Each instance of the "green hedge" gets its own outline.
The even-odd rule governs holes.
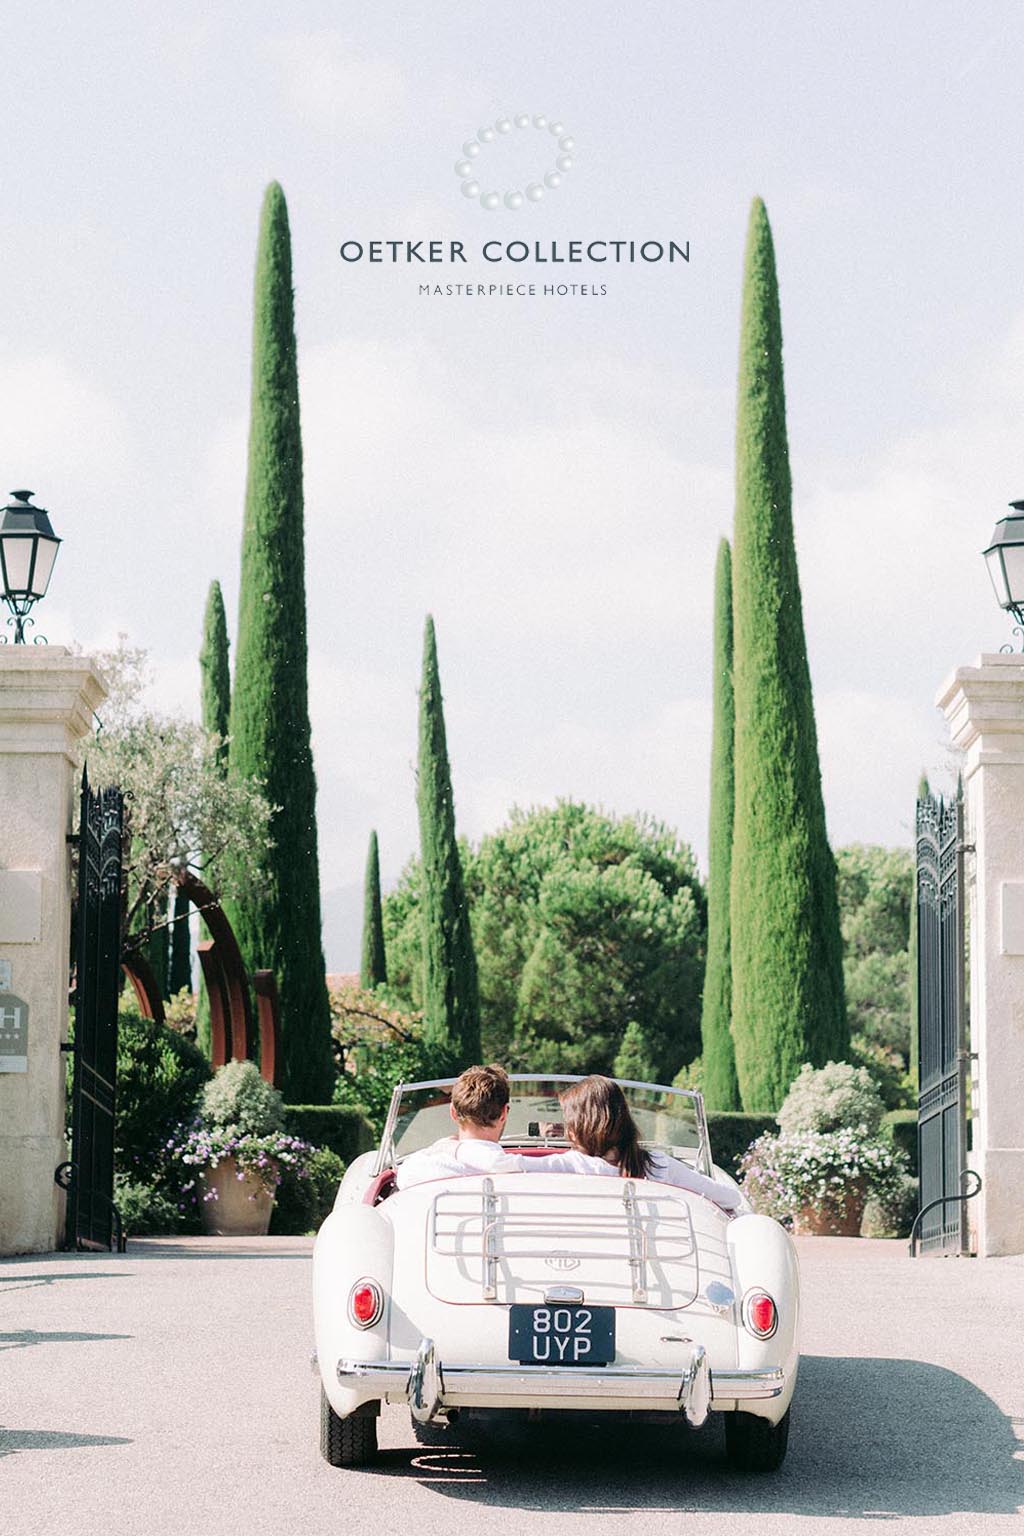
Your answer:
[[[912,1173],[915,1178],[919,1176],[917,1127],[918,1121],[917,1111],[912,1109],[892,1110],[883,1117],[883,1129],[890,1137],[896,1146],[903,1149],[908,1155]]]
[[[191,1120],[202,1085],[210,1078],[210,1066],[200,1050],[180,1033],[125,1009],[118,1019],[115,1142],[115,1167],[126,1181],[149,1184],[163,1171],[166,1142],[180,1122]]]
[[[778,1128],[775,1117],[769,1114],[750,1114],[741,1112],[709,1111],[707,1117],[713,1160],[723,1170],[735,1176],[739,1160],[750,1144],[766,1131],[776,1132]]]
[[[286,1105],[285,1110],[285,1128],[289,1134],[302,1138],[317,1147],[326,1147],[336,1153],[347,1167],[358,1155],[373,1148],[377,1140],[372,1126],[360,1109],[343,1105]]]

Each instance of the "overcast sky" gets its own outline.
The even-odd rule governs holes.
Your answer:
[[[796,530],[831,839],[907,844],[918,773],[947,773],[944,727],[932,701],[944,674],[1008,638],[979,554],[1009,498],[1023,494],[1024,329],[1019,6],[918,3],[793,8],[757,0],[463,3],[98,5],[19,2],[5,7],[0,346],[1,488],[31,486],[66,540],[39,623],[51,641],[105,647],[122,631],[153,655],[155,702],[196,712],[202,612],[209,580],[222,581],[233,635],[244,490],[253,261],[260,196],[271,177],[284,185],[292,223],[304,440],[311,691],[328,968],[356,966],[358,893],[370,827],[378,828],[386,886],[416,848],[413,768],[422,619],[435,614],[459,828],[473,839],[501,824],[510,806],[569,796],[665,819],[706,856],[712,575],[718,537],[731,529],[736,362],[743,240],[751,194],[766,198],[779,260]],[[689,240],[690,264],[558,268],[559,280],[607,284],[604,296],[421,297],[422,269],[341,262],[342,240],[461,239],[472,263],[424,270],[437,281],[550,282],[551,267],[481,262],[483,240]],[[454,165],[478,129],[520,112],[560,119],[576,142],[572,170],[537,203],[489,213],[461,193]],[[554,165],[555,140],[530,126],[482,146],[482,187],[524,187]]]

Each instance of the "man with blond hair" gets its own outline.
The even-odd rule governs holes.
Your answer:
[[[397,1169],[396,1182],[399,1188],[454,1176],[534,1171],[588,1173],[617,1176],[618,1170],[600,1158],[592,1157],[577,1151],[562,1152],[536,1159],[505,1152],[499,1142],[509,1114],[509,1077],[503,1068],[497,1065],[467,1067],[453,1085],[449,1111],[457,1129],[456,1133],[406,1157]]]

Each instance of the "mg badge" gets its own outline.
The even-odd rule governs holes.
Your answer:
[[[545,1259],[545,1263],[549,1268],[561,1272],[566,1272],[574,1270],[580,1266],[580,1260],[577,1256],[566,1253],[554,1253]]]

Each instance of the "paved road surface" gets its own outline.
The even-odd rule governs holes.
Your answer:
[[[119,1536],[361,1536],[514,1536],[619,1536],[623,1531],[694,1536],[831,1536],[837,1532],[1024,1533],[1024,1259],[907,1261],[903,1243],[804,1238],[800,1244],[805,1301],[804,1357],[787,1463],[772,1479],[744,1479],[726,1469],[719,1419],[697,1436],[673,1430],[592,1431],[576,1438],[543,1430],[434,1453],[415,1445],[404,1410],[385,1408],[381,1423],[382,1456],[374,1470],[336,1471],[320,1460],[317,1447],[318,1387],[307,1366],[311,1346],[309,1239],[133,1241],[128,1255],[57,1255],[0,1262],[0,1531],[5,1536],[48,1536],[109,1531]]]

